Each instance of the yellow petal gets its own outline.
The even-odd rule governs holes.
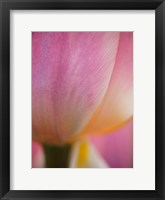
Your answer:
[[[77,142],[73,145],[73,146],[71,151],[69,167],[72,168],[107,168],[109,167],[107,163],[104,161],[99,153],[91,143],[90,143],[86,140],[81,140]]]

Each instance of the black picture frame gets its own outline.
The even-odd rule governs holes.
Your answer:
[[[0,0],[0,74],[0,146],[0,195],[1,199],[59,199],[57,198],[66,199],[71,198],[80,199],[102,199],[106,198],[111,199],[128,199],[126,198],[135,199],[153,199],[151,200],[165,199],[165,124],[165,105],[165,64],[164,60],[165,56],[165,2],[162,0]],[[155,182],[156,186],[155,190],[129,191],[120,190],[116,191],[51,191],[31,191],[27,190],[23,191],[14,190],[10,190],[10,102],[11,104],[10,95],[10,10],[54,10],[60,10],[58,9],[86,10],[155,10],[156,24],[156,62],[155,66],[156,74],[156,118],[156,131],[155,129],[156,137],[155,143],[156,149],[156,164],[155,162],[156,173]]]

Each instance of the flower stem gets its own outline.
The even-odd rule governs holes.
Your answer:
[[[69,155],[71,147],[71,145],[67,145],[69,144],[61,146],[49,145],[44,145],[45,156],[46,164],[46,168],[67,168],[68,166],[69,159]]]

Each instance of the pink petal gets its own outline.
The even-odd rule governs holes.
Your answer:
[[[33,67],[32,84],[32,100],[33,136],[36,140],[46,143],[50,143],[55,144],[65,142],[69,137],[78,133],[86,126],[93,114],[105,95],[112,72],[116,56],[119,38],[119,32],[37,32],[32,33],[32,63]]]
[[[45,164],[45,161],[44,152],[41,144],[38,143],[33,141],[32,144],[32,168],[43,168]]]
[[[132,117],[133,109],[133,53],[133,32],[124,32],[120,34],[119,46],[116,59],[115,64],[109,85],[105,96],[102,102],[93,116],[91,120],[86,128],[82,134],[87,134],[91,133],[100,134],[113,131],[121,126],[125,123]]]
[[[132,168],[133,166],[133,120],[131,119],[126,125],[111,134],[101,135],[96,136],[96,135],[91,136],[91,141],[102,156],[109,165],[113,168]]]

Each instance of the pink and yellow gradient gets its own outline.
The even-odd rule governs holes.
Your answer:
[[[104,166],[119,167],[132,167],[132,138],[133,132],[131,128],[123,132],[124,127],[132,124],[133,106],[133,32],[32,32],[32,116],[33,140],[43,144],[56,145],[60,145],[68,143],[79,153],[75,154],[72,149],[70,159],[83,160],[75,156],[78,155],[91,155],[100,161],[95,162],[88,158],[88,166],[94,167],[92,163],[96,163],[98,167],[102,162]],[[117,156],[118,162],[112,162],[115,151],[123,153],[124,156]],[[101,143],[106,145],[111,144],[111,148],[103,151]],[[113,140],[117,141],[115,149],[112,144]],[[73,167],[75,162],[71,162]],[[125,157],[126,162],[122,161]],[[124,145],[117,145],[121,143]]]

